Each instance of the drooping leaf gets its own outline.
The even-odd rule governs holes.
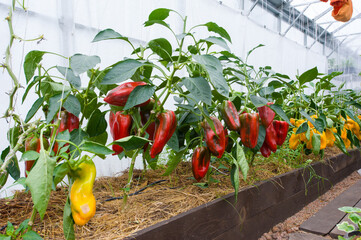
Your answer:
[[[152,51],[161,57],[162,59],[166,60],[170,60],[172,55],[172,47],[168,40],[164,38],[159,38],[157,39],[151,40],[148,44],[148,45]]]
[[[79,101],[75,96],[71,95],[69,95],[63,105],[64,108],[69,112],[78,117],[81,111],[81,106]]]
[[[305,111],[301,110],[300,113],[300,114],[306,118],[307,118],[308,121],[310,121],[312,125],[316,128],[316,130],[322,133],[323,131],[322,127],[321,129],[320,126],[315,123],[315,122]]]
[[[231,43],[231,38],[228,33],[225,29],[217,25],[217,24],[213,22],[209,22],[205,24],[202,24],[207,27],[208,31],[216,33],[227,40]]]
[[[237,141],[237,161],[238,165],[241,170],[244,180],[246,180],[249,169],[249,166],[243,150],[243,149]]]
[[[90,69],[94,68],[95,66],[101,62],[100,58],[97,56],[89,56],[81,54],[74,54],[70,59],[70,65],[72,70],[74,71],[75,75],[78,75],[85,72]]]
[[[120,39],[123,40],[128,41],[128,38],[123,36],[117,32],[112,29],[107,29],[103,30],[98,33],[97,34],[92,41],[92,42],[96,42],[104,40],[116,39]]]
[[[89,141],[85,141],[83,145],[80,146],[80,149],[83,151],[85,151],[99,155],[106,155],[113,154],[114,152],[105,146],[101,144],[94,142]]]
[[[136,60],[132,59],[126,59],[115,64],[112,69],[108,72],[106,74],[103,79],[101,83],[102,84],[106,85],[119,83],[129,79],[134,75],[138,68],[144,65],[144,63],[142,63]]]
[[[37,99],[32,106],[28,112],[25,119],[25,122],[28,122],[36,113],[42,105],[44,101],[44,99],[45,98],[41,97]]]
[[[227,44],[227,43],[223,38],[211,36],[212,37],[209,37],[203,40],[210,43],[215,44],[227,50],[228,51],[230,51],[230,49],[228,45]]]
[[[33,77],[38,64],[39,64],[43,57],[43,56],[46,52],[34,50],[32,51],[30,51],[26,56],[24,62],[24,71],[26,79],[26,83],[28,83],[31,78]]]
[[[105,116],[106,112],[102,112],[98,109],[96,109],[90,117],[88,122],[87,125],[86,131],[89,135],[90,137],[94,137],[99,135],[103,133],[106,130],[107,126],[107,121],[105,120]]]
[[[77,89],[80,89],[81,85],[81,80],[79,76],[75,75],[75,74],[71,68],[61,67],[63,66],[57,66],[58,71],[65,77],[65,79]]]
[[[137,136],[129,136],[117,140],[112,143],[115,144],[119,145],[125,149],[125,151],[129,151],[137,149],[142,147],[151,140],[141,137]]]
[[[307,121],[303,123],[297,128],[296,134],[300,134],[306,132],[309,128],[308,122]]]
[[[215,57],[211,55],[193,55],[194,60],[196,61],[203,66],[208,73],[211,82],[215,88],[219,93],[220,94],[228,98],[229,94],[229,87],[227,82],[223,75],[223,69],[221,64],[219,60]]]
[[[268,101],[268,100],[262,97],[257,96],[253,95],[250,95],[250,99],[254,106],[257,107],[261,107],[267,105]]]
[[[191,78],[187,77],[182,79],[182,82],[186,87],[192,95],[193,98],[199,102],[200,100],[208,105],[211,105],[212,95],[211,89],[207,80],[202,77]]]
[[[312,136],[312,149],[314,154],[317,155],[318,155],[320,151],[321,141],[321,136],[319,134],[315,133]]]
[[[153,86],[149,85],[141,85],[136,87],[135,87],[131,93],[130,94],[126,103],[126,104],[123,109],[126,110],[131,108],[137,105],[145,102],[150,99],[153,95],[155,91],[155,89]]]
[[[233,162],[231,169],[231,181],[233,188],[234,186],[236,201],[237,201],[238,194],[239,188],[239,179],[240,181],[239,169],[238,164],[234,163]]]
[[[56,162],[56,158],[51,158],[47,152],[43,148],[40,152],[39,158],[36,165],[32,169],[29,174],[25,182],[30,189],[34,206],[39,213],[42,220],[44,216],[48,205],[48,203],[52,187],[53,179],[53,173]]]
[[[305,72],[300,76],[298,80],[299,80],[301,87],[304,84],[313,80],[317,77],[318,73],[318,70],[316,66],[315,68],[313,68]]]
[[[38,159],[39,155],[39,153],[33,150],[31,150],[24,152],[22,155],[20,160],[19,161],[19,162],[26,161],[34,160]]]
[[[57,186],[57,184],[61,182],[68,173],[69,173],[70,169],[68,162],[64,162],[55,167],[54,172],[54,178],[53,176],[54,185]]]
[[[49,123],[54,119],[54,117],[58,111],[59,111],[61,102],[62,94],[57,94],[49,99],[49,106],[48,113],[46,118],[46,122]]]

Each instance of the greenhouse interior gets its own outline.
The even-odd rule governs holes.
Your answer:
[[[0,133],[0,239],[161,239],[229,240],[237,239],[284,240],[361,239],[361,48],[361,0],[152,0],[58,1],[0,0],[1,68],[0,77],[5,85],[1,88],[0,123],[3,129]]]

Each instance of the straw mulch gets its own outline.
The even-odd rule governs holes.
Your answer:
[[[131,193],[148,186],[144,191],[137,195],[129,197],[125,206],[121,200],[104,201],[113,197],[119,197],[123,195],[122,188],[126,185],[127,173],[118,177],[103,177],[96,180],[93,191],[97,202],[97,210],[95,216],[83,227],[75,226],[76,239],[122,239],[137,231],[172,217],[225,195],[234,192],[230,181],[229,172],[224,169],[215,172],[211,177],[215,180],[206,188],[194,185],[195,181],[192,177],[191,165],[188,161],[179,165],[173,174],[169,176],[162,176],[164,170],[148,170],[143,177],[142,171],[135,171]],[[62,227],[62,221],[63,209],[68,191],[67,187],[58,187],[56,191],[52,192],[47,211],[42,222],[38,215],[33,230],[37,231],[44,239],[64,239]],[[0,199],[0,233],[4,234],[7,220],[17,226],[24,220],[30,217],[32,209],[31,195],[23,191],[16,193],[12,199]],[[241,181],[240,188],[285,172],[293,169],[282,162],[266,161],[256,165],[254,171],[250,171],[250,175],[247,182]],[[150,186],[147,185],[160,180],[166,180]]]

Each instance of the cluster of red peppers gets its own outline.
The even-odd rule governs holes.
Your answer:
[[[155,158],[163,149],[166,144],[172,136],[176,128],[177,123],[177,119],[174,112],[170,110],[167,110],[158,114],[155,121],[150,123],[145,130],[149,136],[149,140],[154,141],[150,149],[150,154],[151,158]],[[131,116],[121,111],[115,113],[111,112],[109,119],[110,131],[114,141],[131,135],[131,130],[133,126],[133,120]],[[131,93],[136,86],[146,85],[146,82],[126,82],[111,90],[104,99],[104,101],[112,105],[117,106],[124,107]],[[146,101],[136,106],[140,108],[141,123],[144,125],[149,121],[153,107],[155,103],[154,99],[149,99]],[[113,145],[114,156],[120,154],[123,150],[121,146],[117,145]],[[145,151],[148,145],[147,143],[144,147]]]
[[[238,132],[240,135],[241,141],[244,146],[252,149],[257,146],[260,124],[261,124],[265,127],[266,131],[265,139],[260,150],[261,154],[265,157],[269,157],[272,152],[276,152],[277,146],[281,146],[284,142],[287,136],[289,124],[284,121],[278,121],[274,120],[275,112],[271,109],[268,106],[274,103],[269,103],[265,106],[258,108],[258,113],[248,113],[244,111],[240,115],[233,103],[229,100],[222,103],[219,109],[220,111],[220,115],[224,121],[226,126],[229,130]],[[206,175],[209,167],[211,155],[212,154],[218,158],[221,158],[226,149],[228,142],[228,132],[226,128],[224,128],[221,122],[218,118],[212,116],[210,119],[213,122],[214,130],[205,119],[201,124],[205,134],[205,140],[207,147],[197,147],[194,151],[192,159],[192,168],[193,174],[196,180],[199,181]]]

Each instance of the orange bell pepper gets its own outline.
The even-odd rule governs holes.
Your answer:
[[[352,0],[331,0],[331,1],[330,5],[333,6],[332,17],[334,17],[334,19],[338,21],[345,22],[349,21],[351,18],[353,13],[353,9]]]

